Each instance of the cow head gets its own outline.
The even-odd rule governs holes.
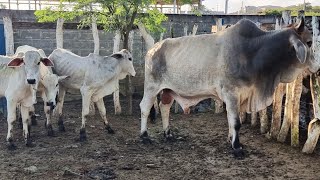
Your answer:
[[[311,47],[312,47],[312,36],[311,34],[305,25],[304,18],[302,17],[293,25],[291,27],[294,31],[296,33],[292,33],[289,38],[290,43],[296,54],[297,59],[298,59],[301,64],[302,65],[307,66],[307,67],[310,71],[314,73],[315,72],[320,68],[320,62],[316,61],[313,54]]]
[[[122,49],[122,50],[118,52],[111,55],[111,57],[115,58],[115,59],[119,60],[122,71],[120,75],[119,79],[124,79],[128,74],[134,76],[135,76],[136,72],[135,72],[132,59],[133,59],[131,54],[128,50],[124,49]]]
[[[28,51],[26,52],[25,52],[23,57],[19,57],[19,56],[10,61],[7,65],[9,67],[18,67],[24,64],[25,65],[26,79],[26,83],[31,84],[36,90],[39,80],[39,66],[41,62],[46,66],[53,66],[53,63],[48,58],[42,57],[41,56],[38,51]]]
[[[45,90],[45,94],[47,99],[47,106],[51,106],[50,107],[52,111],[55,107],[57,103],[57,98],[59,91],[59,82],[60,82],[66,78],[68,77],[66,76],[58,76],[55,74],[46,74],[45,76],[41,77],[40,82],[41,80],[41,84],[44,86]]]

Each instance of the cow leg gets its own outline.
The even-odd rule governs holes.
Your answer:
[[[239,135],[239,131],[241,126],[238,109],[238,103],[237,99],[232,97],[231,95],[227,95],[225,99],[226,99],[227,116],[230,130],[232,134],[231,145],[232,143],[233,152],[236,158],[243,158],[244,154],[244,153],[241,146],[240,147]]]
[[[86,126],[86,121],[89,115],[89,108],[91,100],[92,93],[89,91],[87,87],[84,86],[80,88],[80,91],[82,95],[82,125],[80,131],[80,141],[85,141],[87,137],[86,133],[85,124]]]
[[[96,102],[97,107],[99,111],[101,118],[104,120],[105,128],[108,132],[110,134],[114,134],[114,130],[111,127],[107,119],[106,114],[106,109],[104,103],[103,98],[102,98]]]
[[[29,109],[29,113],[31,121],[31,125],[36,126],[37,125],[37,121],[36,118],[34,105],[32,105]]]
[[[142,140],[142,142],[146,144],[151,143],[151,141],[147,132],[147,123],[148,117],[150,113],[150,109],[151,109],[154,103],[156,97],[156,93],[153,94],[145,90],[143,98],[140,104],[141,114],[141,126],[140,137]]]
[[[164,137],[168,140],[174,140],[174,136],[171,131],[169,127],[169,119],[170,109],[174,101],[172,97],[169,94],[165,94],[165,91],[162,95],[162,101],[161,101],[159,106],[160,108],[162,120],[164,133]],[[163,97],[166,96],[170,96],[166,98]]]
[[[31,122],[29,122],[29,108],[22,105],[21,106],[21,113],[23,124],[23,133],[25,141],[26,146],[31,147],[32,147],[32,143],[31,141],[30,134]]]
[[[7,98],[7,114],[8,112],[7,119],[8,126],[7,139],[6,137],[7,142],[7,146],[9,150],[15,150],[16,148],[15,143],[14,145],[13,140],[12,133],[13,123],[16,119],[16,107],[17,107],[15,102],[14,101]]]
[[[66,89],[61,86],[60,85],[59,91],[57,105],[55,109],[55,111],[58,111],[58,115],[59,117],[58,121],[59,131],[61,132],[65,132],[65,128],[64,125],[62,112],[64,100],[66,92]]]
[[[17,117],[18,121],[18,125],[19,129],[23,129],[23,127],[21,113],[20,106],[22,105],[18,105],[17,107],[17,111],[16,111],[18,118]]]
[[[46,117],[46,121],[45,126],[47,129],[47,135],[52,137],[53,135],[54,137],[54,133],[51,122],[52,112],[51,107],[47,105],[47,99],[45,94],[43,91],[42,96],[42,97],[44,104],[44,110]]]

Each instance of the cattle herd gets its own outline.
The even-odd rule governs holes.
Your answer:
[[[229,128],[229,137],[235,157],[243,157],[243,152],[239,139],[239,132],[241,125],[239,118],[239,112],[256,112],[265,108],[271,104],[274,91],[279,83],[288,83],[294,81],[298,75],[304,71],[315,72],[319,69],[320,63],[314,59],[311,48],[312,44],[312,35],[305,26],[303,17],[296,23],[277,31],[264,31],[260,29],[251,21],[244,19],[233,26],[219,33],[167,39],[157,43],[148,51],[145,57],[145,77],[143,98],[140,104],[141,114],[141,128],[140,137],[144,143],[150,143],[151,141],[147,132],[147,121],[148,117],[154,118],[150,112],[159,93],[161,98],[159,105],[162,119],[164,135],[169,140],[175,137],[169,127],[169,113],[174,100],[178,102],[185,111],[190,107],[207,98],[221,99],[226,105]],[[12,135],[13,123],[16,119],[17,111],[21,114],[24,138],[27,146],[31,146],[30,132],[31,117],[34,111],[33,106],[36,102],[36,92],[40,92],[44,105],[44,110],[47,119],[46,124],[49,137],[53,134],[51,119],[54,113],[58,115],[59,130],[64,131],[62,111],[65,96],[68,91],[80,91],[82,98],[82,124],[80,130],[80,141],[86,140],[86,121],[89,114],[90,103],[95,103],[103,120],[108,133],[114,133],[107,119],[103,97],[113,93],[118,87],[119,80],[123,79],[128,75],[136,76],[131,53],[124,49],[109,56],[90,54],[84,58],[64,49],[56,49],[47,57],[42,50],[26,45],[18,47],[14,56],[0,56],[0,96],[6,97],[8,111],[7,120],[8,124],[7,145],[10,150],[15,149]]]

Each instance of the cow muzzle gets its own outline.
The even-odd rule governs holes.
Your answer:
[[[27,79],[28,84],[36,84],[36,80],[34,79]]]
[[[46,105],[49,106],[50,106],[50,110],[54,110],[55,106],[53,102],[47,102]]]

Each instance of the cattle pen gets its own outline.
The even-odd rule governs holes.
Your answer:
[[[320,176],[319,168],[320,148],[317,141],[320,134],[319,113],[319,74],[313,74],[297,80],[291,86],[283,85],[278,88],[274,97],[274,104],[264,111],[248,114],[242,113],[241,143],[244,143],[245,159],[236,161],[230,153],[230,145],[227,141],[228,131],[228,124],[226,114],[221,103],[222,110],[217,114],[213,109],[219,105],[210,99],[197,106],[191,108],[191,114],[187,115],[182,113],[178,106],[171,110],[178,112],[170,117],[170,122],[177,139],[173,142],[166,141],[163,135],[160,117],[148,128],[154,143],[146,145],[139,140],[140,112],[139,104],[143,93],[144,67],[144,56],[149,46],[141,30],[135,29],[131,36],[133,61],[137,76],[132,79],[133,89],[133,115],[115,115],[116,104],[111,96],[104,97],[108,118],[115,131],[114,135],[106,133],[103,124],[98,113],[88,118],[87,125],[88,142],[80,142],[75,138],[78,134],[81,123],[81,96],[67,93],[64,107],[66,132],[60,132],[56,131],[54,137],[47,137],[45,125],[45,113],[39,102],[35,107],[38,121],[38,126],[32,126],[31,134],[35,147],[24,147],[23,138],[21,131],[14,132],[18,148],[13,153],[7,150],[5,143],[0,143],[0,179],[166,179],[315,179]],[[81,56],[86,56],[96,50],[95,38],[90,29],[76,29],[77,22],[63,22],[60,27],[54,23],[38,23],[33,15],[34,11],[0,10],[0,24],[4,24],[6,28],[10,28],[12,35],[7,35],[6,46],[7,54],[11,54],[18,46],[27,44],[44,50],[49,55],[58,45],[59,34],[62,46]],[[263,29],[267,30],[276,29],[295,20],[291,17],[290,12],[284,12],[282,17],[268,16],[240,16],[232,15],[206,16],[200,17],[189,15],[168,15],[169,20],[163,24],[168,29],[168,33],[163,34],[163,38],[174,37],[196,34],[204,34],[220,31],[244,18],[250,19]],[[100,41],[100,46],[98,54],[109,55],[116,50],[117,33],[105,32],[98,27],[96,32]],[[320,50],[319,17],[305,17],[309,29],[313,31],[314,39],[313,45],[316,57],[320,59]],[[126,112],[127,106],[123,89],[124,82],[120,82],[120,102],[122,111]],[[1,120],[0,133],[1,141],[5,142],[7,122],[3,116]],[[5,101],[0,98],[0,114],[5,112]],[[53,120],[53,129],[58,129],[58,122]],[[301,101],[296,99],[297,94],[302,95]],[[56,28],[63,31],[57,33]],[[295,106],[298,102],[302,107]],[[282,133],[284,138],[278,135]]]

